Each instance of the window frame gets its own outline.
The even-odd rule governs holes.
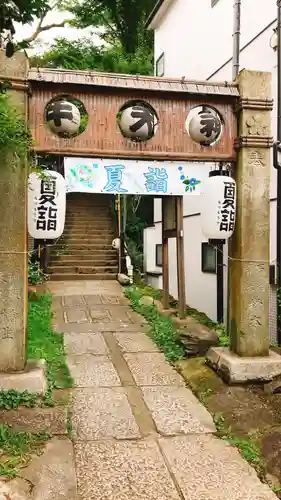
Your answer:
[[[202,242],[201,245],[201,272],[205,274],[217,274],[217,248],[211,245],[207,242]],[[208,249],[212,249],[214,251],[215,255],[215,267],[213,268],[208,267],[205,262],[206,258],[206,252]]]
[[[164,76],[165,66],[164,52],[163,51],[156,61],[155,66],[155,70],[157,78],[158,77],[162,77]],[[158,70],[159,68],[159,64],[162,63],[162,70],[161,75]],[[160,67],[161,69],[161,66]]]
[[[161,268],[163,267],[162,256],[162,244],[156,244],[155,247],[155,263],[156,267],[160,267]],[[160,259],[160,264],[158,258],[159,256],[158,251],[160,251],[161,258]]]

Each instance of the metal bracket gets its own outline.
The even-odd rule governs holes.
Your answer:
[[[281,143],[280,141],[276,141],[273,145],[273,165],[275,169],[277,169],[281,168]]]

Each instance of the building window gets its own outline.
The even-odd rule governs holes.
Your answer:
[[[216,274],[216,248],[208,243],[202,243],[201,250],[201,271],[204,273],[211,273]]]
[[[156,258],[156,266],[158,267],[162,267],[162,244],[156,244],[156,250],[155,254]]]
[[[163,75],[164,77],[164,51],[156,61],[156,76],[162,77]]]
[[[211,6],[212,8],[217,4],[219,0],[211,0]]]

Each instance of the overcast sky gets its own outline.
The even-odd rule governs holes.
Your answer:
[[[98,45],[101,43],[99,37],[96,35],[92,35],[91,31],[92,30],[88,28],[83,30],[79,30],[71,27],[64,28],[54,28],[48,31],[41,33],[37,40],[36,44],[34,46],[33,50],[28,52],[36,53],[40,53],[44,52],[49,45],[53,42],[55,38],[61,37],[65,37],[71,40],[76,40],[79,38],[86,36],[91,37],[94,42]],[[31,36],[34,32],[38,23],[38,21],[30,25],[25,25],[15,24],[16,31],[15,40],[20,41]],[[70,14],[66,12],[53,11],[48,13],[43,23],[43,25],[62,22],[65,19],[70,18]]]

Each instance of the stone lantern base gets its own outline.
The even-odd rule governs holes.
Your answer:
[[[212,347],[208,352],[206,358],[206,363],[216,371],[222,378],[225,382],[231,385],[238,384],[256,382],[269,382],[281,374],[281,356],[272,351],[269,352],[269,356],[255,357],[240,357],[228,348],[224,347]]]

